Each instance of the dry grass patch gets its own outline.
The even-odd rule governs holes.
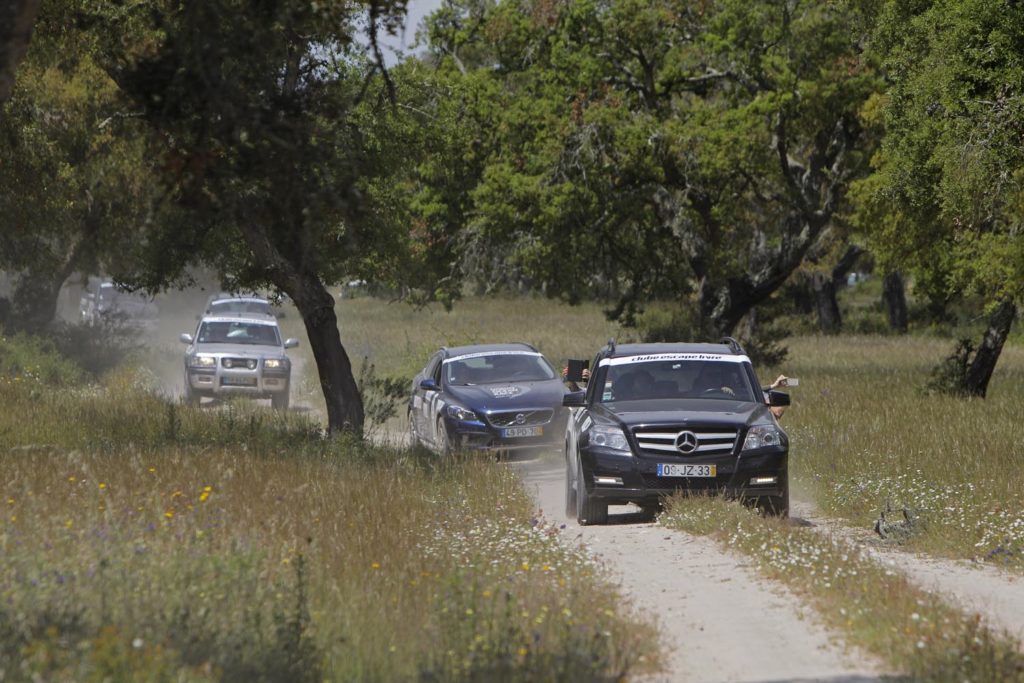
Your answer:
[[[41,387],[0,385],[0,401],[9,408],[0,420],[9,447],[0,458],[0,679],[205,681],[402,680],[610,680],[657,665],[653,627],[622,611],[603,574],[584,554],[558,543],[558,531],[531,517],[531,504],[515,476],[503,467],[471,460],[437,461],[428,454],[321,439],[315,427],[296,416],[278,423],[273,413],[240,406],[222,412],[173,407],[124,379],[114,385],[53,394]]]

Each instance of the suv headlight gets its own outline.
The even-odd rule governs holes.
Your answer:
[[[454,405],[449,405],[447,408],[447,412],[449,416],[457,420],[464,421],[477,421],[478,419],[476,414],[472,411],[463,407]]]
[[[594,425],[589,432],[590,445],[617,452],[623,455],[632,455],[630,447],[623,431],[619,428],[614,426],[598,425]]]
[[[210,368],[216,366],[216,359],[214,356],[200,355],[195,355],[190,360],[190,367],[201,367]]]
[[[781,433],[779,429],[773,425],[757,425],[750,428],[747,433],[742,450],[752,450],[760,448],[778,446],[781,444]]]
[[[281,368],[286,366],[286,361],[281,359],[265,359],[264,362],[264,367],[270,369],[276,369]]]

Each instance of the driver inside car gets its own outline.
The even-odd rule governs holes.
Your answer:
[[[708,363],[702,370],[695,384],[698,394],[721,393],[731,396],[736,396],[735,377],[729,368],[723,368],[719,363]]]

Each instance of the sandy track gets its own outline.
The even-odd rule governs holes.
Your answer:
[[[903,551],[895,547],[883,544],[871,530],[850,528],[835,520],[824,517],[809,502],[797,501],[793,505],[793,516],[804,520],[817,531],[843,539],[861,548],[874,558],[891,566],[905,574],[909,579],[924,589],[940,593],[954,604],[969,612],[980,614],[987,625],[998,630],[1003,630],[1019,640],[1024,640],[1024,577],[1008,573],[992,566],[966,561],[940,559]]]
[[[668,657],[668,670],[650,681],[715,682],[823,681],[852,683],[880,680],[880,666],[862,654],[848,650],[835,635],[825,631],[811,611],[800,608],[798,599],[784,588],[760,578],[744,557],[724,550],[715,542],[639,521],[639,515],[629,513],[630,508],[613,508],[609,526],[581,527],[564,515],[564,467],[543,460],[515,465],[547,519],[567,523],[566,540],[582,543],[612,571],[623,591],[639,609],[656,617]]]

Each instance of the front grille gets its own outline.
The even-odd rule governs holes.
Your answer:
[[[639,447],[643,453],[655,456],[662,455],[687,456],[719,455],[732,453],[735,448],[739,430],[719,427],[689,427],[674,426],[670,427],[642,427],[633,431]],[[687,453],[676,446],[681,440],[686,446],[686,440],[679,437],[688,431],[696,440],[695,447]],[[692,440],[688,443],[693,444]]]
[[[226,368],[239,369],[247,369],[254,370],[257,366],[257,359],[251,358],[223,357],[221,361],[222,366]]]
[[[553,413],[552,409],[545,409],[543,410],[529,410],[494,413],[487,416],[491,425],[500,428],[506,427],[527,426],[538,426],[546,424],[551,421]]]

